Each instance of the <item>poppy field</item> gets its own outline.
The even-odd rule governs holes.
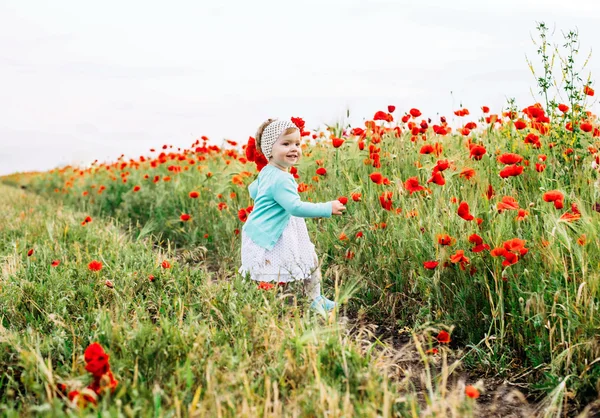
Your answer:
[[[85,414],[98,408],[108,413],[178,416],[320,416],[327,411],[333,416],[487,416],[485,378],[499,378],[521,391],[536,408],[520,407],[531,416],[564,416],[598,400],[600,389],[600,119],[590,111],[596,94],[590,82],[577,86],[570,82],[564,102],[545,100],[521,108],[511,101],[506,108],[460,107],[447,116],[428,116],[416,108],[387,105],[356,126],[343,122],[313,130],[301,117],[292,117],[303,138],[303,156],[292,170],[302,200],[316,202],[338,199],[348,207],[343,216],[306,221],[323,267],[324,292],[341,302],[340,311],[327,318],[309,315],[301,295],[291,303],[285,296],[296,290],[248,282],[238,275],[241,230],[253,206],[247,188],[267,162],[253,140],[215,142],[203,136],[185,148],[161,143],[137,158],[120,158],[83,167],[63,167],[40,173],[17,174],[3,178],[2,229],[0,299],[1,358],[0,402],[12,417],[24,412]]]

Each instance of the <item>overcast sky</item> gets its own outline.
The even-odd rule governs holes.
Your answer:
[[[578,62],[582,64],[600,33],[600,0],[507,0],[492,2],[477,0],[387,0],[256,0],[134,1],[0,0],[0,175],[18,171],[45,170],[64,164],[114,160],[122,153],[135,157],[165,143],[186,147],[203,134],[217,144],[226,138],[244,142],[267,117],[303,116],[309,129],[340,121],[350,108],[350,122],[357,125],[391,103],[397,107],[396,115],[418,106],[425,116],[449,115],[462,104],[474,113],[484,104],[499,113],[509,97],[516,97],[519,108],[534,103],[530,90],[536,85],[525,59],[526,54],[541,69],[530,35],[536,35],[536,21],[543,21],[557,32],[551,38],[562,45],[562,31],[578,28],[581,44]],[[600,75],[600,57],[593,55],[583,75]]]

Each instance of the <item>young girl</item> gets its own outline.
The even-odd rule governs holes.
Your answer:
[[[341,214],[347,208],[337,200],[324,203],[316,203],[302,202],[297,190],[297,184],[289,170],[301,158],[300,131],[292,121],[268,119],[259,128],[256,134],[256,144],[269,163],[261,170],[256,180],[249,185],[250,196],[254,201],[254,207],[242,230],[241,265],[238,271],[244,275],[250,274],[250,279],[261,282],[288,282],[296,280],[304,280],[304,288],[312,302],[311,308],[318,311],[332,311],[337,304],[321,294],[321,272],[314,246],[310,240],[304,218],[328,217]]]

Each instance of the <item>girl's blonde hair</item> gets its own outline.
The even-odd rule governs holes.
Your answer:
[[[272,119],[270,118],[261,124],[257,131],[255,136],[256,146],[257,151],[264,155],[262,151],[261,145],[262,135],[267,126],[271,123],[277,120],[278,119]],[[291,128],[286,128],[282,133],[283,136],[288,135],[295,132],[299,128],[295,127],[289,127]]]

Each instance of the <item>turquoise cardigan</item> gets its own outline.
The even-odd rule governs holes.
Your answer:
[[[313,217],[332,217],[332,202],[318,203],[302,202],[297,189],[298,185],[291,174],[272,165],[268,164],[261,171],[256,180],[248,186],[250,196],[254,201],[254,206],[243,227],[243,231],[258,245],[268,250],[273,248],[287,225],[291,216],[308,218]]]

